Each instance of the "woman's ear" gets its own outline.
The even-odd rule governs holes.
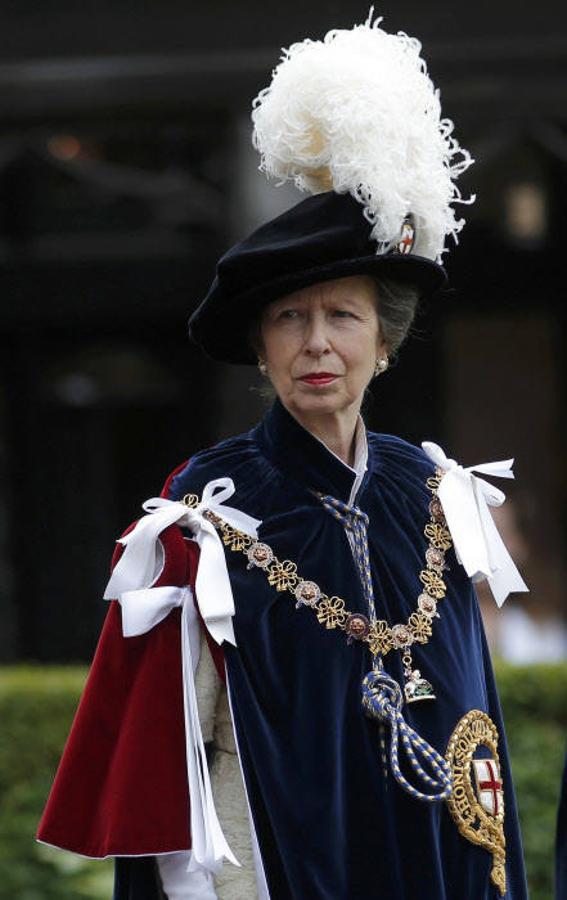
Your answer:
[[[377,341],[377,358],[386,357],[390,355],[390,350],[388,345],[380,329],[379,329]]]

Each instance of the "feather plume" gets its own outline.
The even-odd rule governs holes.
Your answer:
[[[282,182],[292,180],[300,190],[315,193],[332,189],[339,193],[350,192],[362,205],[379,253],[385,253],[399,238],[404,218],[411,213],[416,227],[415,254],[440,260],[447,234],[456,240],[465,220],[456,218],[452,203],[473,203],[474,197],[464,201],[454,180],[474,162],[453,135],[453,121],[441,118],[440,96],[429,77],[419,41],[401,32],[391,35],[380,28],[381,17],[372,22],[373,8],[366,22],[349,30],[332,30],[320,42],[307,39],[286,48],[269,84],[253,101],[253,142],[261,157],[260,170]]]

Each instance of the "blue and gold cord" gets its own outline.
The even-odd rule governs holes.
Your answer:
[[[368,515],[355,506],[351,506],[329,495],[318,495],[325,509],[331,513],[342,524],[344,528],[352,533],[354,546],[354,555],[364,594],[368,606],[370,619],[373,623],[377,618],[375,606],[368,546],[367,528],[369,523]]]
[[[401,787],[413,797],[430,802],[444,800],[450,795],[452,787],[450,768],[445,759],[407,724],[402,715],[403,695],[399,684],[384,671],[381,658],[376,656],[373,663],[373,670],[365,676],[362,686],[362,703],[366,714],[379,721],[382,729],[385,722],[390,725],[390,745],[389,760],[392,774]],[[367,530],[370,518],[356,506],[351,506],[329,495],[317,494],[323,505],[353,536],[354,558],[361,581],[371,623],[377,621],[370,564]],[[399,764],[399,744],[400,738],[410,764],[418,778],[428,787],[434,789],[432,793],[424,793],[413,786],[402,774]],[[426,772],[418,758],[418,754],[432,773]],[[384,753],[384,742],[381,734],[381,743]]]
[[[444,800],[450,796],[452,789],[452,780],[450,767],[447,761],[412,728],[405,721],[401,712],[403,701],[401,688],[397,682],[384,672],[372,671],[365,676],[362,685],[362,701],[366,714],[383,722],[388,722],[390,726],[390,762],[393,776],[404,790],[417,799],[432,802]],[[398,749],[400,737],[410,764],[419,779],[429,788],[433,789],[433,793],[424,793],[409,783],[400,770],[398,754]],[[418,754],[430,770],[431,774],[426,771],[418,759]]]

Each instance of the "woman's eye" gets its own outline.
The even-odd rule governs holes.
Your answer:
[[[334,315],[341,317],[354,317],[352,313],[350,311],[346,310],[339,309],[334,311]]]
[[[278,318],[290,319],[295,317],[297,314],[297,310],[291,309],[284,309],[278,314]]]

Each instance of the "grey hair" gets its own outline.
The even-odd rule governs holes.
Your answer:
[[[416,313],[420,295],[418,289],[413,285],[391,279],[377,277],[373,278],[377,289],[377,310],[382,334],[389,355],[394,356],[409,335]]]

